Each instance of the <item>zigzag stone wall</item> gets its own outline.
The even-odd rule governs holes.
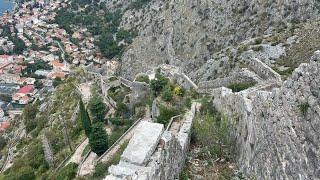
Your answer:
[[[211,81],[204,81],[199,83],[198,86],[199,91],[205,91],[211,89],[222,87],[227,87],[233,83],[251,83],[255,84],[261,82],[261,78],[254,73],[246,69],[242,69],[233,73],[229,76],[223,78],[219,78]]]
[[[283,86],[270,92],[266,91],[246,91],[238,93],[232,93],[231,89],[223,88],[215,89],[213,92],[214,99],[212,104],[234,121],[234,131],[232,133],[236,140],[237,154],[237,161],[241,170],[247,174],[251,174],[258,179],[320,179],[320,120],[320,52],[317,51],[309,64],[303,64],[295,70],[291,78],[284,82]]]

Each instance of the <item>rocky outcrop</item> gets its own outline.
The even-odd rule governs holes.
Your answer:
[[[168,179],[177,179],[184,165],[185,160],[189,145],[192,125],[198,105],[196,102],[192,106],[191,110],[186,113],[181,123],[180,129],[176,132],[171,131],[170,128],[163,132],[163,125],[155,123],[145,122],[138,127],[124,152],[121,157],[120,163],[118,165],[109,167],[109,175],[105,178],[106,180],[125,179],[153,180]]]
[[[294,72],[291,78],[284,82],[282,86],[271,91],[261,90],[258,88],[253,88],[249,90],[237,93],[233,93],[230,89],[224,88],[220,88],[213,91],[213,105],[221,111],[233,121],[235,129],[232,133],[236,140],[237,154],[236,159],[241,170],[247,174],[251,174],[258,179],[320,179],[320,152],[319,148],[320,140],[320,90],[319,86],[320,80],[320,50],[314,54],[309,64],[301,64]]]

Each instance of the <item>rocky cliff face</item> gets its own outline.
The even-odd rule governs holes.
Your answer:
[[[234,135],[236,139],[238,151],[238,164],[242,171],[255,176],[259,179],[320,179],[319,159],[320,153],[319,149],[320,107],[320,91],[319,87],[320,73],[320,51],[317,51],[309,64],[301,64],[294,72],[291,78],[284,82],[283,86],[272,91],[260,90],[257,88],[250,89],[239,93],[232,93],[231,90],[224,88],[216,89],[213,93],[214,99],[213,104],[234,121],[235,128]]]
[[[236,45],[245,40],[265,34],[271,34],[293,26],[297,23],[312,19],[316,19],[319,11],[319,2],[307,0],[294,1],[266,0],[243,1],[231,0],[215,0],[211,1],[203,0],[194,1],[176,0],[168,1],[152,1],[147,4],[141,9],[130,9],[126,11],[123,17],[121,26],[126,29],[134,29],[138,30],[139,34],[134,40],[132,44],[122,58],[122,75],[132,78],[133,75],[147,70],[160,64],[166,63],[179,66],[184,68],[185,72],[189,74],[199,68],[203,64],[212,58],[212,55],[227,47]],[[195,74],[193,78],[198,79]]]

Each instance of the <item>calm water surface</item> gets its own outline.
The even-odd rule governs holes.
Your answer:
[[[11,1],[5,0],[0,0],[0,17],[6,10],[10,10],[9,11],[13,9],[14,5],[15,4]]]

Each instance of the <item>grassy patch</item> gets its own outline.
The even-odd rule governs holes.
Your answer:
[[[202,152],[199,159],[214,158],[219,158],[230,159],[232,141],[230,135],[231,122],[226,118],[222,116],[220,112],[219,112],[212,106],[210,102],[204,102],[200,112],[197,116],[192,128],[192,137],[191,142],[198,144],[202,147],[203,154]]]
[[[307,102],[300,104],[299,107],[300,112],[305,116],[306,115],[308,110],[310,106]]]
[[[148,84],[149,84],[150,81],[148,76],[146,75],[141,75],[137,77],[136,80],[136,81],[140,82],[144,82]]]
[[[59,173],[56,178],[59,180],[70,180],[75,178],[77,171],[78,165],[75,163],[71,163],[69,164],[62,169]]]
[[[89,144],[88,144],[83,151],[81,155],[81,157],[84,157],[91,149]]]
[[[176,115],[177,115],[177,111],[175,109],[166,107],[164,106],[160,106],[160,114],[157,118],[157,122],[165,125],[166,127],[169,122],[171,118],[172,117]]]

